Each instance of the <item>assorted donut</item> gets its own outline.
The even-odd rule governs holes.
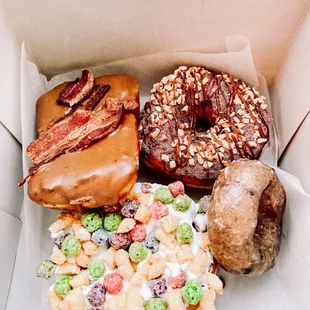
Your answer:
[[[266,98],[260,95],[256,89],[230,74],[216,72],[202,67],[189,67],[181,66],[152,87],[150,99],[139,114],[139,85],[133,78],[123,75],[103,76],[95,79],[90,70],[84,70],[80,78],[60,85],[38,99],[37,127],[39,137],[26,149],[34,165],[20,185],[29,180],[28,191],[30,198],[45,207],[65,210],[49,228],[54,247],[50,256],[41,262],[36,271],[38,277],[53,281],[47,293],[50,310],[194,310],[215,310],[215,296],[223,293],[224,282],[217,275],[218,265],[230,273],[245,276],[257,276],[273,267],[280,248],[282,222],[286,201],[285,191],[273,169],[257,161],[270,138],[269,127],[271,117],[267,110]],[[137,183],[139,158],[152,170],[172,181],[168,186],[146,183]],[[185,192],[185,186],[212,190],[212,195],[204,195],[196,204]]]
[[[136,184],[134,188],[122,202],[119,212],[109,213],[100,210],[82,215],[74,211],[61,213],[49,229],[54,246],[53,252],[48,259],[43,261],[37,268],[37,276],[47,279],[57,276],[55,282],[51,285],[47,294],[51,309],[107,309],[111,310],[168,309],[176,310],[185,309],[190,305],[209,310],[214,309],[215,295],[223,293],[223,283],[216,274],[217,265],[210,251],[210,245],[205,226],[200,224],[205,217],[203,204],[209,199],[205,197],[197,204],[186,195],[182,182],[174,182],[167,187],[156,184]],[[208,304],[203,302],[208,298]]]
[[[200,67],[189,67],[181,66],[170,75],[162,78],[160,82],[154,85],[151,91],[151,99],[145,105],[140,117],[139,135],[141,146],[141,158],[146,165],[154,170],[174,179],[180,180],[187,186],[204,188],[212,186],[222,168],[227,166],[233,161],[243,158],[250,159],[258,159],[264,146],[269,140],[268,124],[271,122],[264,96],[260,96],[254,87],[248,85],[240,79],[233,78],[230,74],[219,73]]]

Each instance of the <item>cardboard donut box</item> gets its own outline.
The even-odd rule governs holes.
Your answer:
[[[0,193],[0,309],[16,310],[23,309],[32,310],[45,309],[44,294],[40,282],[35,276],[35,267],[48,252],[50,245],[45,245],[42,237],[54,215],[52,210],[43,210],[29,201],[26,190],[17,186],[29,164],[25,154],[26,143],[35,138],[35,102],[29,99],[38,97],[63,78],[61,74],[85,68],[95,68],[94,72],[130,74],[140,82],[140,103],[144,104],[149,94],[151,84],[159,80],[163,71],[168,74],[185,59],[193,65],[202,65],[207,58],[206,66],[221,70],[221,59],[229,57],[231,63],[236,56],[235,64],[228,63],[225,67],[246,76],[243,71],[251,67],[256,69],[260,88],[265,79],[268,89],[276,133],[273,164],[288,194],[288,202],[284,222],[281,250],[274,269],[255,279],[242,278],[226,274],[226,286],[223,296],[217,298],[217,309],[309,309],[307,296],[310,285],[310,252],[309,247],[310,225],[310,113],[310,55],[309,51],[310,33],[310,0],[242,0],[140,1],[75,1],[1,0],[0,5],[0,38],[2,46],[0,53],[1,112],[0,117]],[[245,64],[239,63],[241,55],[254,55],[244,60]],[[195,57],[186,58],[191,53],[195,53]],[[239,42],[249,42],[245,47]],[[199,58],[200,64],[194,61]]]

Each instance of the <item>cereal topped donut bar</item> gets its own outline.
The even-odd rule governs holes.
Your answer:
[[[190,304],[200,309],[215,309],[215,295],[223,293],[223,284],[216,274],[216,264],[210,252],[205,213],[208,207],[208,196],[203,197],[197,204],[186,195],[182,182],[176,182],[165,186],[155,184],[137,183],[131,192],[118,206],[103,208],[96,212],[83,215],[73,212],[61,213],[53,224],[49,228],[54,244],[54,250],[48,261],[44,260],[38,267],[36,276],[48,279],[55,275],[56,281],[51,285],[47,295],[51,309],[78,309],[137,310],[142,309],[155,310],[175,310],[186,309]]]

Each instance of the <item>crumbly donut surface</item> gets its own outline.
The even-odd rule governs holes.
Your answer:
[[[220,170],[234,160],[242,158],[257,159],[269,138],[268,124],[272,120],[266,109],[265,97],[259,95],[256,90],[239,79],[235,79],[229,74],[223,74],[208,70],[202,67],[194,67],[188,68],[184,66],[177,69],[174,73],[162,79],[159,83],[155,84],[151,92],[151,100],[146,103],[140,117],[140,126],[139,131],[142,156],[147,165],[174,178],[182,181],[189,186],[198,187],[210,187],[216,179]],[[201,123],[205,130],[199,133]]]
[[[210,206],[208,212],[208,230],[212,252],[219,264],[226,270],[234,274],[250,276],[259,275],[273,267],[280,247],[281,233],[283,212],[285,208],[286,198],[285,190],[277,177],[273,169],[256,161],[241,160],[233,163],[228,167],[221,171],[217,180],[214,185],[214,189],[211,197]]]

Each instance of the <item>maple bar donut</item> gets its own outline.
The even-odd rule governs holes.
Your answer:
[[[285,190],[277,177],[273,169],[257,161],[240,160],[233,163],[221,171],[218,178],[215,182],[208,211],[208,233],[212,252],[219,264],[227,271],[237,275],[252,276],[259,275],[267,271],[274,266],[275,260],[280,248],[281,233],[282,225],[282,219],[285,208],[286,198]]]
[[[139,85],[131,76],[119,75],[102,76],[94,79],[90,71],[84,70],[81,78],[75,81],[61,84],[40,97],[37,102],[37,130],[39,134],[38,139],[30,144],[27,151],[35,166],[30,169],[29,174],[28,194],[33,201],[46,207],[67,210],[77,210],[81,207],[92,208],[100,206],[113,206],[130,191],[137,178],[139,153],[138,124],[139,100]],[[129,104],[134,104],[133,111],[127,110]],[[75,135],[72,141],[66,138]],[[125,108],[120,108],[119,104],[123,104]],[[71,131],[67,133],[69,127]]]
[[[181,181],[188,186],[202,188],[211,188],[221,169],[233,161],[241,158],[258,159],[269,138],[268,124],[272,121],[266,109],[265,97],[259,95],[255,89],[239,79],[235,79],[229,74],[218,73],[201,67],[193,67],[189,68],[182,66],[153,86],[150,101],[146,103],[140,117],[139,133],[142,159],[147,166],[170,177]]]

